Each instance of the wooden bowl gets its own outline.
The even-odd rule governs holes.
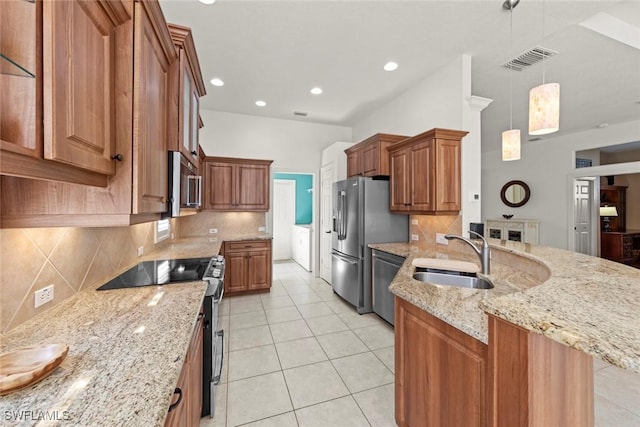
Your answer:
[[[6,394],[15,390],[37,383],[51,373],[64,360],[67,355],[69,348],[67,344],[41,344],[20,348],[0,355],[0,394]]]

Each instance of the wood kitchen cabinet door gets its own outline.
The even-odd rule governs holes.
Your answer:
[[[200,97],[206,95],[205,86],[202,77],[198,57],[190,28],[174,24],[168,24],[172,39],[178,52],[179,60],[172,66],[171,77],[171,114],[177,116],[178,120],[170,120],[169,133],[170,131],[169,149],[173,151],[180,151],[192,163],[197,166],[199,162],[198,149],[200,122],[199,111]]]
[[[372,177],[379,176],[389,176],[390,172],[389,163],[389,155],[388,148],[401,141],[409,137],[400,135],[378,133],[346,149],[347,159],[347,177],[358,176],[368,176]]]
[[[434,166],[434,145],[431,141],[411,146],[410,150],[409,183],[408,183],[410,198],[410,210],[425,211],[430,211],[434,210],[434,198],[435,184],[434,177],[435,173]]]
[[[488,349],[486,345],[396,296],[395,301],[395,400],[396,422],[401,427],[443,426],[458,427],[482,427],[487,425],[487,371]]]
[[[256,164],[238,164],[236,167],[235,198],[236,202],[235,209],[242,210],[268,210],[269,204],[269,166]]]
[[[115,152],[115,92],[114,88],[116,51],[115,28],[120,22],[112,20],[112,16],[107,13],[111,8],[99,2],[74,1],[43,1],[43,40],[44,84],[44,112],[45,158],[108,175],[115,175],[115,162],[110,158]]]
[[[234,174],[235,172],[234,165],[229,163],[211,162],[205,160],[204,164],[205,190],[205,203],[204,208],[207,210],[232,210],[234,207]]]
[[[357,150],[347,152],[347,177],[350,178],[350,177],[362,175],[362,171],[360,159],[360,151],[356,149]]]
[[[435,142],[435,161],[433,185],[435,191],[437,182],[437,192],[434,194],[435,210],[439,212],[458,212],[461,208],[461,147],[460,141],[455,141],[443,139],[437,139]]]
[[[245,251],[237,252],[225,252],[225,278],[224,282],[225,292],[231,293],[236,292],[241,292],[247,290],[247,277],[248,273],[247,268],[247,254]]]
[[[397,212],[401,212],[408,211],[411,203],[411,181],[410,177],[411,171],[411,153],[409,149],[404,149],[390,153],[390,168],[391,172],[390,183],[390,210]]]
[[[169,35],[168,31],[159,32],[155,26],[162,12],[157,8],[151,8],[142,2],[135,2],[134,69],[133,134],[133,214],[167,212],[167,178],[168,171],[167,148],[167,123],[169,119],[169,68],[175,52],[172,40],[161,40]]]
[[[248,290],[269,289],[271,285],[271,250],[263,249],[261,250],[248,251],[248,271],[249,275],[248,280]]]

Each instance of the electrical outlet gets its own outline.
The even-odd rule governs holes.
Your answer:
[[[418,225],[418,220],[416,219],[412,219],[411,221],[411,225]]]
[[[469,201],[472,202],[479,202],[480,200],[480,194],[478,193],[470,192],[469,195]]]
[[[411,236],[411,240],[413,241],[417,241],[419,240],[419,236],[416,234],[412,234]]]
[[[142,256],[144,253],[144,246],[141,246],[137,248],[137,253],[138,257]]]
[[[217,242],[218,240],[218,238],[216,237],[211,237],[210,239],[209,237],[209,242]]]
[[[52,284],[35,292],[35,308],[37,308],[44,304],[49,302],[53,300],[54,296],[54,285]]]
[[[444,245],[448,245],[449,241],[445,238],[445,234],[440,233],[436,233],[436,243],[439,244]]]
[[[209,234],[217,234],[218,232],[217,228],[210,228],[209,230]]]
[[[262,226],[260,226],[259,228],[258,226],[258,231],[260,232],[264,232],[266,231],[266,227]]]

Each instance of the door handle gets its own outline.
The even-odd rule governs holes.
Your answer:
[[[331,230],[327,231],[325,231],[326,234],[330,234],[331,232]]]

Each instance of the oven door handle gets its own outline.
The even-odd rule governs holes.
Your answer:
[[[221,347],[222,345],[221,352],[220,365],[217,373],[215,373],[213,378],[213,382],[214,386],[219,384],[221,380],[222,368],[224,360],[224,330],[221,330],[216,332],[217,336],[221,337]],[[214,355],[215,358],[218,355]]]
[[[221,287],[221,290],[219,298],[215,299],[214,300],[214,304],[218,304],[221,303],[224,293],[224,283],[221,279],[220,283],[221,282],[219,286]]]

